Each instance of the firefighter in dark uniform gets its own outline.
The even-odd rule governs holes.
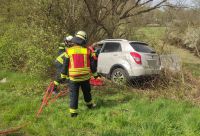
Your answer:
[[[95,104],[92,102],[91,89],[89,82],[91,75],[91,71],[96,79],[98,77],[96,71],[95,61],[89,49],[85,47],[86,45],[87,40],[87,36],[85,32],[83,31],[78,31],[73,38],[72,41],[74,45],[66,50],[64,62],[61,76],[64,80],[66,76],[69,76],[69,81],[70,101],[70,109],[69,111],[71,115],[71,117],[75,117],[78,115],[77,108],[78,110],[78,106],[79,88],[81,87],[83,93],[84,99],[88,108],[90,109],[95,107]]]
[[[95,65],[94,63],[95,67],[97,67],[97,60],[98,60],[95,50],[94,46],[95,44],[94,42],[92,45],[87,47],[90,51],[92,54],[92,58],[93,56],[94,61]]]
[[[57,86],[61,83],[63,83],[60,76],[61,75],[61,71],[63,64],[63,60],[65,56],[64,57],[66,49],[70,47],[71,47],[72,44],[71,41],[73,37],[70,35],[64,38],[64,44],[63,42],[59,48],[58,55],[59,55],[56,59],[55,63],[56,69],[56,80],[54,82],[54,89],[53,93],[57,94],[58,93]]]

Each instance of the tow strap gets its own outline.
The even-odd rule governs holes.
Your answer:
[[[56,101],[56,99],[60,97],[61,96],[63,96],[67,94],[68,93],[68,89],[63,91],[61,91],[56,95],[53,97],[51,97],[55,86],[53,82],[50,82],[50,83],[47,89],[43,98],[42,103],[36,115],[36,117],[40,117],[39,116],[41,113],[45,105],[46,107],[48,104],[48,102],[52,103]]]

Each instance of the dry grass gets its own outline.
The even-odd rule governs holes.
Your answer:
[[[154,100],[158,98],[166,98],[178,100],[183,100],[190,101],[193,103],[200,104],[200,79],[199,81],[198,77],[194,77],[191,73],[192,72],[185,71],[181,73],[175,73],[171,71],[169,71],[165,70],[167,71],[162,71],[161,75],[154,78],[149,79],[145,79],[137,81],[136,81],[130,86],[126,88],[127,90],[135,92],[139,94],[142,94],[146,96],[151,100]]]

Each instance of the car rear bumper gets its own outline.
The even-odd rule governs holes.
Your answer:
[[[146,69],[140,68],[142,69],[133,69],[131,74],[130,72],[129,75],[131,77],[145,76],[151,75],[155,75],[160,74],[161,69]]]

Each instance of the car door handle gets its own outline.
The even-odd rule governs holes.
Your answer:
[[[116,54],[112,55],[115,56],[119,56]]]

